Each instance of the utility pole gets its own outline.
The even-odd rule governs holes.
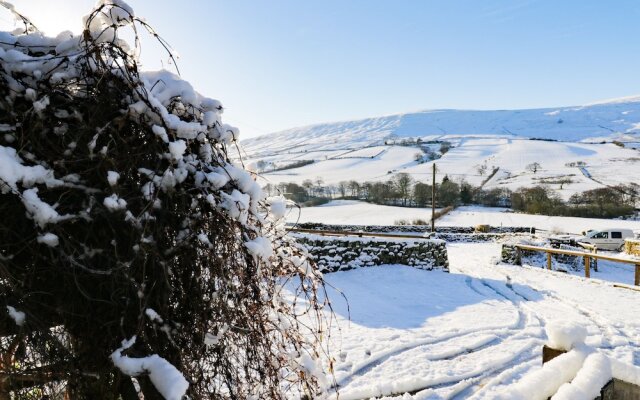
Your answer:
[[[435,232],[435,215],[436,193],[436,165],[434,161],[433,165],[432,174],[432,209],[431,228],[431,232]]]

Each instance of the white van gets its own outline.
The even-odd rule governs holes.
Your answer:
[[[592,244],[596,246],[600,249],[609,250],[620,250],[624,247],[625,239],[630,238],[634,238],[634,232],[630,229],[605,229],[601,230],[588,230],[585,235],[576,241]]]

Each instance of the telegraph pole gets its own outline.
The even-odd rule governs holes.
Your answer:
[[[435,232],[435,215],[436,193],[436,165],[434,161],[433,165],[432,174],[432,209],[431,228],[431,232]]]

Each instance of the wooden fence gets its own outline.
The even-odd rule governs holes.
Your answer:
[[[585,275],[586,278],[590,278],[590,269],[591,259],[598,259],[621,263],[630,264],[635,266],[634,283],[636,286],[640,285],[640,259],[626,259],[607,255],[599,254],[595,251],[590,253],[577,251],[551,248],[518,244],[516,247],[518,253],[522,250],[546,252],[547,256],[547,269],[551,269],[552,262],[551,255],[554,254],[560,254],[580,257],[584,257]],[[518,259],[521,259],[521,255],[518,254]]]

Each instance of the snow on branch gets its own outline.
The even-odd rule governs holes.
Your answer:
[[[31,383],[52,397],[93,398],[97,392],[106,399],[129,399],[138,389],[144,397],[180,398],[185,393],[192,399],[227,398],[277,398],[323,395],[324,371],[315,366],[323,350],[318,339],[326,333],[322,316],[325,300],[322,276],[294,239],[286,235],[282,219],[287,206],[279,199],[266,199],[254,174],[230,159],[240,132],[222,121],[223,107],[219,101],[203,96],[175,72],[139,70],[139,30],[145,30],[171,53],[169,45],[123,0],[100,0],[83,20],[84,30],[80,36],[66,31],[52,38],[44,35],[6,1],[0,0],[0,5],[25,28],[0,34],[0,215],[0,300],[18,326],[27,320],[29,334],[18,338],[19,353],[6,338],[16,327],[1,330],[0,354],[13,354],[15,369],[10,374],[23,374],[36,367],[48,370],[58,365],[82,365],[35,377]],[[293,293],[310,307],[300,314]],[[284,293],[282,280],[288,280],[292,295]],[[136,337],[124,347],[117,338]],[[134,38],[133,46],[124,39],[126,31]]]

